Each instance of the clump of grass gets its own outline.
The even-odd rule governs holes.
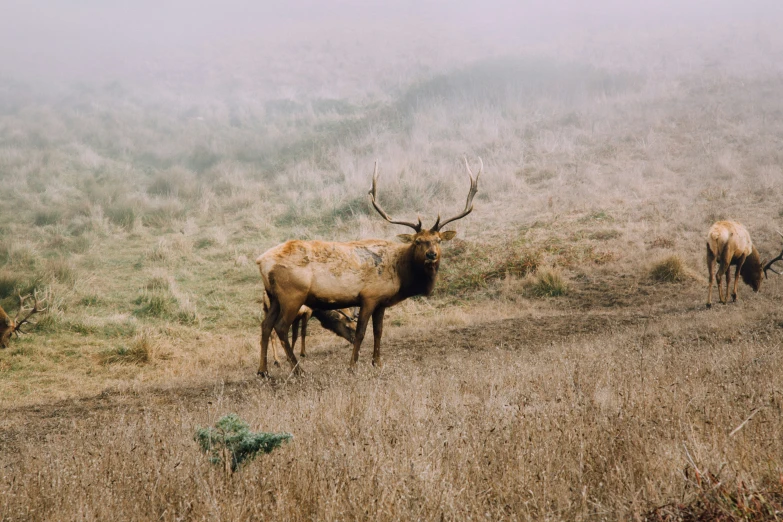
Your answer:
[[[729,481],[721,480],[713,473],[706,471],[702,474],[695,470],[695,480],[691,482],[696,487],[697,494],[690,503],[674,503],[658,507],[646,514],[645,520],[691,520],[695,521],[710,520],[778,520],[783,508],[783,480],[779,479],[766,480],[765,488],[751,487],[741,481],[737,484],[733,484]]]
[[[62,213],[58,210],[46,209],[48,210],[44,210],[36,212],[34,216],[34,224],[39,227],[56,224],[60,222],[62,218]]]
[[[135,337],[129,345],[122,345],[118,347],[104,351],[99,354],[99,359],[102,364],[106,365],[119,363],[143,365],[151,362],[154,358],[155,347],[151,336],[146,333],[141,333]]]
[[[280,433],[250,432],[248,424],[235,414],[228,414],[217,421],[213,427],[200,428],[196,431],[195,438],[203,452],[209,454],[211,463],[224,466],[227,471],[235,472],[242,463],[253,459],[260,453],[269,453],[280,446],[284,442],[290,441],[293,437],[290,433]]]
[[[489,249],[482,245],[473,244],[463,241],[455,241],[453,248],[445,253],[445,266],[439,292],[454,295],[460,295],[486,287],[490,282],[502,279],[508,276],[522,277],[536,270],[540,262],[540,255],[539,251],[514,245],[502,255],[497,257],[498,251]]]
[[[75,283],[77,276],[76,271],[69,261],[62,259],[51,259],[46,261],[42,273],[44,279],[55,281],[64,284],[71,284]]]
[[[136,220],[139,216],[139,213],[136,207],[128,203],[116,203],[105,208],[105,214],[111,223],[124,229],[130,231],[134,228]]]
[[[675,254],[665,258],[655,263],[650,270],[650,278],[657,282],[668,283],[674,283],[686,281],[687,275],[685,266],[680,256]]]
[[[538,270],[527,288],[529,294],[535,297],[556,297],[566,295],[568,291],[568,284],[558,270],[552,269],[544,268]]]
[[[160,291],[145,291],[135,300],[135,304],[138,306],[134,312],[135,315],[142,317],[148,317],[165,318],[170,316],[177,311],[177,305],[176,301],[170,294]]]

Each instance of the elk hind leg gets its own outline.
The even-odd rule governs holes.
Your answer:
[[[288,338],[289,329],[296,318],[300,305],[293,307],[287,307],[281,304],[281,312],[274,327],[276,333],[283,346],[290,363],[291,363],[294,373],[301,373],[301,369],[292,348]]]
[[[260,356],[260,362],[257,374],[263,377],[268,377],[267,358],[268,347],[274,324],[276,323],[280,314],[280,308],[278,300],[270,296],[270,306],[266,311],[264,319],[262,322],[262,329],[260,345],[261,345]]]
[[[712,299],[713,285],[715,281],[715,257],[708,244],[707,249],[707,264],[709,277],[708,278],[708,297],[706,307],[711,309],[712,303]]]

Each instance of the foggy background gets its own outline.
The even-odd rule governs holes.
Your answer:
[[[491,55],[504,55],[544,48],[612,48],[621,45],[661,45],[647,42],[651,34],[683,42],[682,55],[688,55],[694,42],[704,41],[704,32],[722,30],[756,38],[763,54],[766,41],[783,19],[780,1],[689,1],[630,2],[606,0],[600,2],[498,1],[487,2],[419,1],[386,2],[332,1],[257,2],[233,0],[223,2],[187,1],[138,1],[125,5],[97,0],[63,1],[31,1],[5,0],[0,9],[0,76],[48,90],[75,82],[104,82],[118,80],[146,85],[150,82],[201,83],[204,88],[233,80],[248,89],[274,84],[279,96],[291,96],[300,86],[273,76],[269,58],[299,48],[303,57],[320,53],[362,52],[368,80],[398,59],[420,64],[422,72]],[[773,64],[782,62],[780,55],[767,57]],[[337,62],[335,75],[342,73]]]

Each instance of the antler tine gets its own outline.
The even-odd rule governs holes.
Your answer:
[[[438,231],[449,223],[455,221],[464,217],[471,213],[473,209],[473,200],[478,190],[478,181],[479,177],[483,171],[483,162],[479,156],[478,158],[480,165],[479,173],[474,176],[467,159],[467,156],[464,157],[466,167],[470,178],[471,184],[466,203],[465,210],[460,214],[446,220],[441,223],[439,215],[431,231]]]
[[[772,265],[778,261],[783,260],[783,248],[779,255],[768,262],[764,267],[764,273],[767,278],[767,271],[771,271],[776,274],[783,275],[779,272],[772,268]],[[783,233],[779,231],[777,233],[783,237]]]
[[[28,294],[23,298],[19,293],[20,303],[20,309],[15,320],[14,333],[26,333],[20,329],[23,324],[29,324],[29,319],[32,315],[46,310],[46,308],[39,308],[39,302],[36,291],[32,296]],[[29,298],[33,297],[34,301],[33,308],[29,310],[27,314],[19,321],[19,317],[23,309],[24,300]]]
[[[372,204],[378,213],[389,223],[403,225],[412,228],[417,232],[421,232],[422,224],[420,217],[417,224],[411,222],[399,221],[393,220],[380,206],[376,200],[377,192],[378,163],[376,159],[372,182],[372,187],[368,194],[370,195]]]

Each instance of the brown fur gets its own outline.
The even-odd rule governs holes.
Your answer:
[[[298,336],[301,330],[301,340],[300,357],[306,357],[306,340],[307,324],[311,316],[315,316],[324,328],[353,343],[355,336],[355,330],[351,324],[355,321],[353,309],[348,308],[340,310],[314,310],[306,306],[302,306],[296,318],[292,324],[292,335],[291,346],[295,347]],[[272,353],[275,365],[279,367],[278,345],[283,346],[279,339],[275,336],[270,339],[272,346]],[[270,302],[268,296],[265,292],[263,300],[263,308],[265,313],[269,311]]]
[[[267,376],[267,350],[272,331],[276,332],[295,371],[299,371],[298,362],[288,341],[288,331],[300,313],[302,305],[316,309],[329,310],[359,306],[359,312],[350,367],[355,366],[370,317],[373,321],[374,346],[372,363],[380,367],[380,347],[385,309],[413,296],[432,294],[437,277],[441,255],[440,242],[454,238],[456,233],[452,231],[441,232],[440,228],[469,214],[473,210],[472,201],[476,193],[479,174],[474,178],[468,166],[471,184],[465,209],[461,214],[441,222],[440,216],[431,230],[422,230],[421,221],[416,224],[392,220],[376,202],[377,164],[370,193],[372,203],[381,216],[391,223],[405,225],[414,229],[417,233],[398,236],[406,245],[373,239],[353,242],[289,241],[267,251],[256,260],[271,303],[262,324],[260,365],[258,375]]]
[[[0,306],[0,349],[4,349],[8,346],[10,338],[15,329],[15,323]]]
[[[725,304],[728,298],[730,278],[730,266],[735,265],[734,286],[731,300],[736,301],[737,297],[739,277],[757,293],[760,289],[764,274],[763,269],[764,263],[761,259],[758,251],[753,244],[747,229],[739,223],[731,221],[719,221],[712,225],[707,236],[707,254],[706,258],[709,275],[709,283],[707,307],[711,307],[713,280],[717,281],[719,298],[720,302]],[[722,280],[725,273],[726,291],[724,296],[722,289]],[[716,260],[718,265],[717,274],[714,269]]]

